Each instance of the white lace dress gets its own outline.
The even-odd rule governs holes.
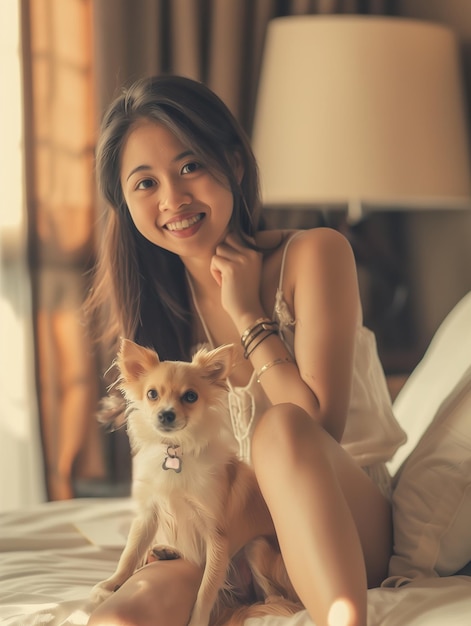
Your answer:
[[[380,487],[385,494],[389,494],[390,480],[385,464],[405,441],[406,435],[395,419],[383,369],[378,356],[375,337],[369,329],[360,325],[357,330],[350,406],[341,444]],[[239,449],[240,458],[250,463],[250,449],[251,435],[257,420],[270,405],[269,401],[261,385],[257,383],[255,370],[247,385],[242,387],[229,384],[228,403],[228,414]],[[295,322],[284,298],[282,287],[286,255],[289,245],[296,236],[296,233],[286,242],[281,265],[279,281],[272,318],[278,322],[280,335],[287,349],[294,358],[294,342]],[[194,304],[209,343],[211,345],[210,334],[193,295]]]

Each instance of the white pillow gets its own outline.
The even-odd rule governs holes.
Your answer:
[[[412,373],[399,393],[393,405],[395,416],[408,437],[407,442],[399,448],[392,460],[387,464],[390,472],[393,476],[415,447],[436,416],[442,404],[461,382],[471,364],[471,291],[449,313],[436,332],[423,358]]]
[[[393,487],[394,552],[390,562],[389,577],[384,586],[394,586],[421,576],[445,576],[455,573],[471,560],[471,292],[450,313],[437,331],[426,354],[404,387],[394,404],[395,413],[400,424],[409,436],[409,440],[398,452],[391,463],[391,472],[395,473]]]

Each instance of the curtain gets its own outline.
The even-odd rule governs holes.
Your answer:
[[[92,2],[85,0],[31,0],[24,3],[25,76],[31,97],[26,103],[28,122],[28,159],[31,274],[34,286],[34,302],[37,374],[41,423],[48,492],[50,499],[71,498],[74,494],[71,477],[76,469],[85,477],[99,478],[104,475],[98,427],[94,418],[99,380],[90,342],[79,312],[87,289],[86,271],[93,261],[94,192],[93,171],[94,140],[96,135],[92,38]]]
[[[30,506],[45,499],[42,458],[35,386],[33,337],[31,321],[31,285],[27,261],[27,223],[23,175],[22,133],[22,95],[19,35],[20,14],[16,2],[0,3],[0,74],[8,90],[8,98],[2,99],[2,114],[0,118],[0,186],[2,193],[0,208],[0,450],[0,512]]]
[[[93,154],[98,122],[106,106],[122,86],[141,76],[160,73],[176,73],[202,80],[226,102],[235,115],[250,134],[267,21],[281,15],[329,13],[392,13],[392,0],[41,0],[22,0],[24,17],[23,38],[27,42],[25,60],[25,85],[32,98],[27,99],[29,183],[28,209],[30,218],[31,274],[34,286],[34,312],[40,417],[49,499],[88,495],[105,480],[107,494],[113,486],[129,479],[129,456],[125,434],[104,435],[95,424],[94,409],[102,388],[103,363],[93,350],[79,313],[88,285],[86,276],[94,257],[95,227],[100,213],[93,182]]]
[[[98,106],[100,113],[121,87],[138,77],[164,72],[179,74],[203,81],[221,97],[249,133],[251,128],[266,28],[269,20],[283,15],[340,13],[391,14],[392,0],[136,0],[96,0],[93,4]]]

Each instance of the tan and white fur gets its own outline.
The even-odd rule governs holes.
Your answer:
[[[258,487],[253,470],[237,458],[234,438],[224,414],[224,403],[227,392],[226,379],[233,366],[233,346],[222,346],[214,350],[200,349],[190,363],[178,361],[160,361],[155,351],[139,346],[130,340],[123,340],[116,362],[120,375],[118,385],[128,404],[127,428],[133,455],[133,475],[132,494],[137,506],[137,514],[131,526],[127,542],[114,574],[93,589],[93,601],[101,601],[118,588],[145,562],[149,549],[156,543],[161,545],[153,551],[165,558],[183,558],[203,568],[203,576],[188,626],[208,626],[219,592],[225,585],[233,547],[242,526],[251,528],[253,540],[245,547],[250,569],[263,597],[283,594],[296,601],[296,596],[282,565],[282,560],[273,543],[261,537],[275,534],[271,519]],[[291,612],[297,607],[281,602],[258,608],[262,613]],[[254,612],[245,609],[235,613],[229,624],[241,623]],[[281,573],[278,583],[269,578],[277,566]]]

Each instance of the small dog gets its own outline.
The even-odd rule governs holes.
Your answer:
[[[212,350],[200,349],[190,362],[161,361],[154,351],[140,346],[129,340],[123,340],[116,361],[119,372],[118,389],[123,393],[127,403],[127,428],[133,455],[133,478],[132,493],[137,506],[137,515],[131,526],[127,542],[115,572],[111,577],[95,586],[92,592],[94,602],[101,601],[118,588],[145,562],[148,551],[155,541],[161,544],[152,551],[160,559],[183,558],[203,568],[203,576],[188,626],[208,626],[213,611],[230,625],[241,624],[250,616],[273,613],[289,614],[302,608],[286,573],[276,541],[273,523],[258,486],[253,470],[237,458],[234,439],[228,422],[223,417],[227,388],[226,379],[233,367],[233,345],[228,345]],[[259,603],[258,609],[244,608],[233,612],[234,605],[222,603],[219,591],[227,587],[227,576],[231,557],[229,545],[243,522],[253,531],[253,539],[244,549],[255,585],[264,600],[270,598],[267,604]],[[285,598],[271,602],[273,596]]]

